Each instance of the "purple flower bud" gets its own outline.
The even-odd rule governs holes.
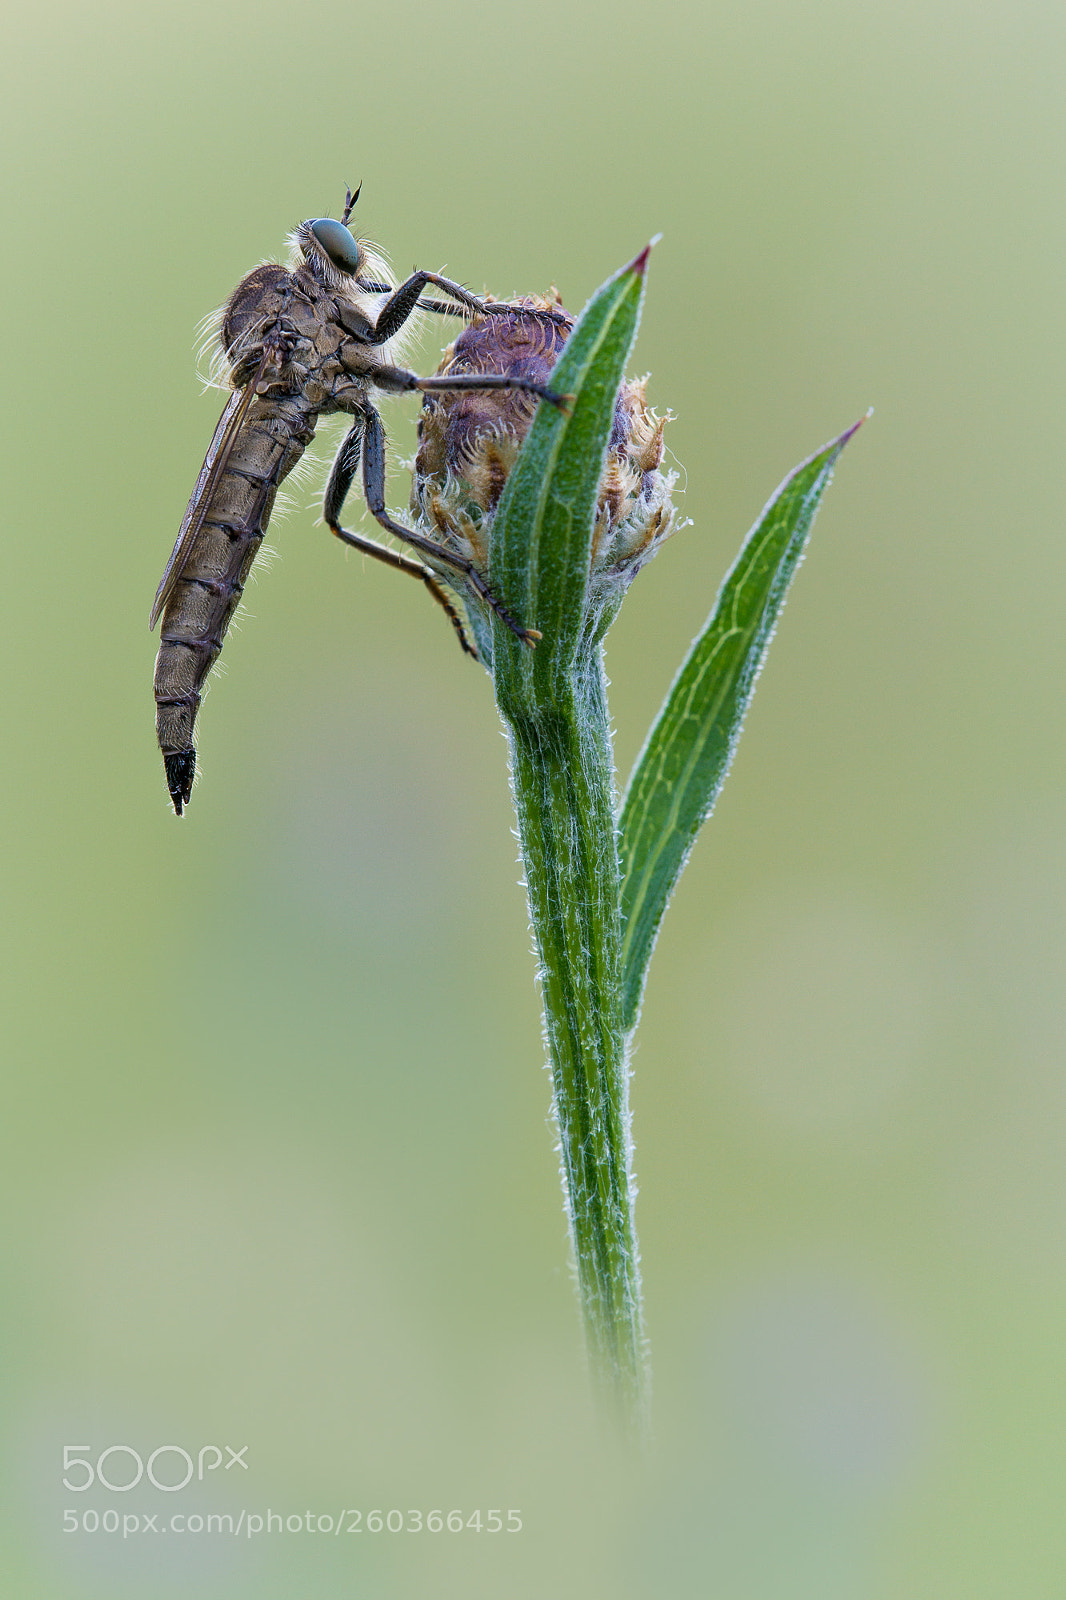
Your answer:
[[[537,400],[521,391],[495,390],[426,396],[421,417],[410,509],[431,536],[469,558],[483,574],[487,571],[492,522],[506,481],[535,415]],[[646,403],[646,379],[624,383],[619,393],[598,496],[591,560],[591,588],[622,591],[678,524],[671,496],[677,474],[661,471],[664,427],[670,416],[658,417]],[[550,296],[518,297],[507,305],[529,307],[528,317],[509,311],[477,318],[446,352],[438,373],[509,373],[545,383],[575,323],[553,290]]]

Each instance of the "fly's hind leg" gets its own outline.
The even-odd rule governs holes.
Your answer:
[[[417,550],[458,572],[517,638],[532,648],[541,635],[537,630],[523,628],[494,596],[488,584],[472,562],[433,540],[396,522],[389,516],[385,504],[385,433],[380,417],[370,403],[363,406],[362,466],[364,491],[368,508],[377,521],[389,532]]]
[[[363,443],[364,425],[361,417],[356,420],[341,446],[331,471],[325,494],[323,518],[332,533],[345,544],[421,581],[449,617],[464,652],[477,660],[478,652],[466,634],[461,617],[443,587],[429,568],[377,542],[350,532],[340,526],[339,519],[343,505],[360,464]]]

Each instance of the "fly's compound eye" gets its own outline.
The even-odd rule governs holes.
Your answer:
[[[363,257],[359,245],[348,228],[334,219],[324,218],[311,221],[310,228],[317,241],[335,267],[346,274],[355,275],[360,269]]]

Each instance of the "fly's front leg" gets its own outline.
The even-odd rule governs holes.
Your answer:
[[[463,315],[474,313],[488,317],[499,313],[548,320],[569,327],[567,320],[549,308],[513,306],[505,302],[486,301],[446,278],[434,273],[419,270],[394,291],[379,311],[376,323],[369,324],[365,314],[340,302],[337,308],[338,320],[347,333],[361,345],[380,346],[396,335],[417,308],[445,315]],[[523,388],[565,408],[565,398],[544,387],[517,380],[491,379],[480,387],[514,387]],[[439,301],[420,299],[421,290],[430,282],[455,298],[458,308]],[[449,388],[474,387],[478,385],[450,383]],[[363,284],[362,287],[377,290],[385,286]],[[445,385],[425,380],[437,389]],[[403,388],[419,387],[408,382]]]
[[[448,302],[432,299],[419,298],[416,303],[417,309],[441,315],[462,317],[467,315],[468,308]],[[360,278],[359,285],[365,292],[389,295],[394,294],[394,286],[386,283],[380,283]]]
[[[430,539],[394,521],[388,514],[385,504],[385,436],[381,418],[368,403],[364,410],[362,457],[364,491],[368,507],[375,519],[388,531],[411,546],[462,575],[479,596],[523,643],[532,646],[541,635],[538,631],[522,627],[496,599],[485,580],[472,562]],[[417,385],[432,380],[415,380]]]
[[[359,466],[362,452],[364,425],[362,417],[357,418],[341,446],[330,473],[324,500],[323,518],[332,533],[344,543],[399,571],[420,579],[449,617],[464,652],[478,660],[478,654],[466,633],[458,612],[438,580],[429,568],[377,542],[345,530],[338,524],[342,508]]]
[[[480,302],[480,313],[487,316],[499,313],[506,313],[553,322],[569,331],[573,324],[566,314],[550,307],[515,305],[501,301],[484,301]],[[464,302],[460,305],[433,299],[418,299],[416,305],[419,310],[447,316],[465,317],[472,308],[467,302],[472,298],[464,289]],[[366,292],[386,295],[394,293],[392,285],[359,279],[359,286]]]
[[[526,317],[539,317],[558,322],[565,321],[551,310],[510,305],[506,302],[486,301],[452,280],[432,272],[418,270],[397,288],[379,310],[376,323],[370,331],[362,334],[363,341],[375,345],[383,344],[397,333],[417,307],[445,314],[461,314],[440,302],[419,300],[422,291],[429,283],[449,295],[464,311],[486,316],[498,314],[514,314]]]
[[[367,342],[374,345],[383,344],[400,330],[419,304],[419,297],[427,284],[432,284],[446,293],[468,311],[483,313],[488,309],[486,302],[451,280],[427,271],[417,271],[393,292],[378,312],[376,323],[365,337]]]

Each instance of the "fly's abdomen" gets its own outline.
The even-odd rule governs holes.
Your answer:
[[[218,654],[270,518],[278,486],[296,465],[313,436],[316,417],[298,398],[259,397],[253,402],[215,482],[206,490],[207,504],[196,508],[198,527],[164,609],[154,682],[158,742],[164,757],[169,792],[179,816],[189,798],[195,771],[194,727],[205,679]]]

